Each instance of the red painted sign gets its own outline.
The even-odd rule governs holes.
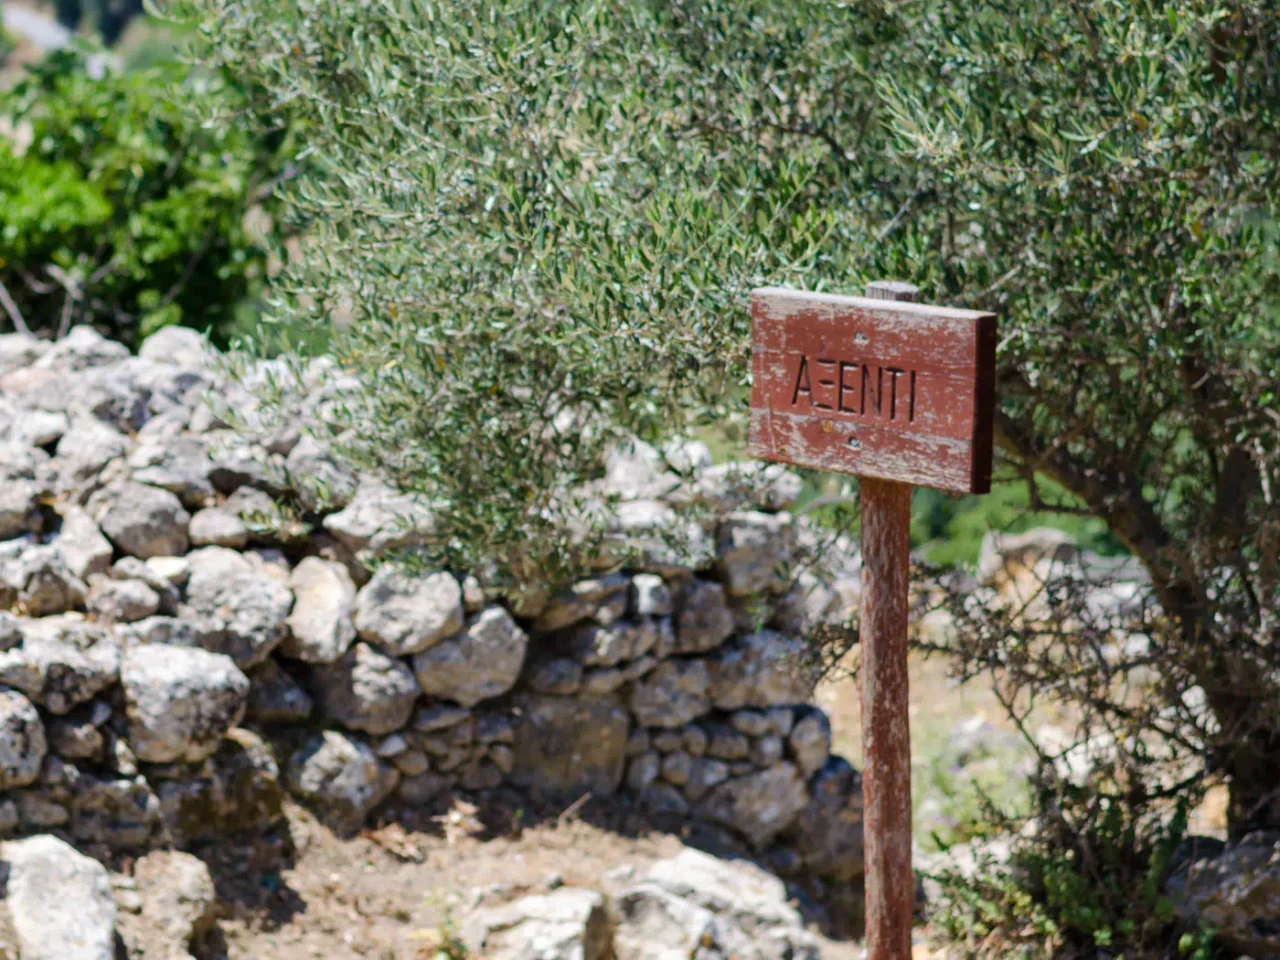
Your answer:
[[[969,493],[990,491],[994,395],[996,319],[993,314],[913,303],[766,288],[753,291],[753,379],[749,449],[752,457]]]

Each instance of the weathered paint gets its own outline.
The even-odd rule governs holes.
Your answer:
[[[860,636],[864,762],[863,776],[867,960],[910,960],[914,893],[912,858],[910,732],[908,708],[907,629],[911,496],[909,484],[871,478],[861,482],[863,580]]]
[[[995,317],[991,314],[904,302],[765,288],[753,291],[753,378],[749,447],[752,456],[828,470],[981,494],[989,490],[992,452],[991,426],[994,389]]]

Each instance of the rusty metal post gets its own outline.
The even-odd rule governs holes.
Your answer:
[[[861,607],[861,663],[864,764],[863,778],[866,881],[866,936],[868,960],[911,960],[915,885],[912,868],[912,827],[910,737],[908,706],[907,621],[912,486],[896,481],[867,478],[861,479],[863,583]],[[881,282],[867,285],[868,298],[914,301],[918,290],[907,284]]]

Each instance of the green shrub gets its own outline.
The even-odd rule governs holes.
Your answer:
[[[188,106],[203,100],[228,112],[243,99],[236,89],[216,77],[173,66],[94,77],[87,72],[85,51],[60,51],[31,69],[14,88],[0,95],[0,113],[12,119],[19,136],[0,142],[0,278],[13,304],[0,317],[45,336],[59,336],[75,323],[92,323],[114,338],[133,343],[164,325],[180,323],[210,331],[225,341],[235,309],[261,284],[266,266],[266,239],[252,236],[244,220],[251,207],[272,208],[271,183],[283,164],[283,138],[275,134],[258,135],[234,124],[200,126]]]

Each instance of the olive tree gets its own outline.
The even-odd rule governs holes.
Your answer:
[[[873,277],[911,280],[934,302],[998,311],[1001,321],[998,440],[1010,469],[1030,482],[1037,507],[1098,515],[1151,574],[1150,656],[1161,680],[1147,710],[1112,701],[1102,713],[1120,736],[1153,729],[1193,766],[1186,793],[1216,778],[1230,784],[1232,830],[1280,823],[1280,415],[1278,392],[1280,281],[1272,226],[1280,177],[1280,27],[1263,0],[1014,4],[985,0],[844,4],[799,0],[501,0],[189,0],[181,9],[204,23],[206,56],[259,88],[258,117],[288,116],[305,128],[310,174],[292,185],[289,206],[306,227],[306,256],[278,283],[277,323],[336,324],[332,351],[362,385],[346,414],[360,457],[442,506],[437,548],[462,559],[494,554],[539,565],[560,554],[580,505],[574,492],[596,475],[614,430],[657,437],[707,423],[740,424],[749,359],[748,289],[762,283],[849,292]],[[1020,660],[1013,629],[968,631],[964,654],[994,667],[1018,662],[1025,681],[1073,698],[1069,656]],[[1042,503],[1036,477],[1049,477],[1073,496],[1069,503]],[[1201,690],[1202,708],[1186,708],[1188,688]]]

